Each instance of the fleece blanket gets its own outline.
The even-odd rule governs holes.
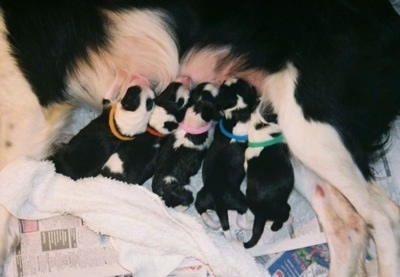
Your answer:
[[[159,197],[144,187],[124,183],[102,177],[88,178],[76,181],[56,173],[53,164],[47,161],[39,161],[28,158],[21,158],[0,171],[0,202],[15,216],[22,219],[38,220],[64,214],[69,214],[81,217],[89,228],[98,233],[108,235],[113,239],[119,253],[120,264],[136,276],[156,277],[165,276],[172,271],[182,262],[185,257],[191,257],[199,260],[209,266],[215,276],[269,276],[240,245],[227,241],[222,235],[208,231],[193,217],[165,206]]]

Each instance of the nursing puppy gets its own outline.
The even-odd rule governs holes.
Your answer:
[[[183,59],[180,74],[190,77],[194,83],[209,81],[220,83],[230,77],[235,76],[242,78],[254,85],[265,103],[271,103],[273,112],[277,114],[282,132],[295,162],[295,187],[310,203],[317,214],[329,243],[331,261],[330,276],[363,276],[367,235],[371,235],[378,249],[379,276],[400,276],[400,207],[385,194],[375,180],[371,165],[381,150],[387,151],[389,144],[385,144],[390,127],[400,113],[400,18],[387,0],[360,1],[356,0],[303,1],[289,0],[251,0],[229,3],[229,11],[221,8],[219,21],[193,46]]]
[[[288,199],[294,186],[294,175],[288,148],[285,142],[277,121],[276,115],[272,114],[270,109],[263,107],[259,107],[251,116],[248,138],[248,146],[245,152],[245,166],[247,180],[246,197],[246,201],[250,211],[254,214],[253,232],[250,240],[244,243],[244,248],[250,248],[256,245],[264,231],[265,223],[269,220],[273,221],[271,228],[272,231],[276,231],[282,228],[284,222],[288,220],[291,208],[288,203]]]
[[[28,156],[39,159],[46,158],[52,154],[55,142],[59,140],[59,136],[70,121],[72,112],[78,107],[89,106],[101,113],[103,99],[109,99],[112,105],[117,103],[132,85],[149,86],[158,94],[171,82],[177,78],[180,57],[195,38],[200,25],[192,7],[198,1],[174,0],[155,0],[147,1],[125,0],[119,1],[109,0],[95,1],[61,0],[55,4],[48,1],[2,0],[0,6],[0,118],[1,125],[0,146],[0,169],[22,156]],[[5,207],[0,206],[0,276],[2,273],[5,260],[18,241],[19,227],[18,220],[9,214]]]
[[[155,107],[150,118],[149,123],[150,127],[165,135],[168,135],[175,131],[178,128],[179,124],[183,119],[186,112],[190,94],[191,84],[189,79],[181,77],[176,80],[168,85],[166,89],[159,95],[155,98]]]
[[[199,85],[191,91],[188,106],[183,121],[179,123],[179,128],[171,135],[170,135],[160,151],[152,183],[152,190],[162,198],[167,206],[171,207],[182,206],[188,206],[193,202],[194,198],[192,192],[187,188],[190,184],[190,178],[199,171],[205,155],[212,141],[214,132],[213,121],[216,113],[215,106],[215,97],[219,91],[213,85],[206,83]]]
[[[111,155],[117,152],[122,145],[127,142],[135,139],[135,135],[145,132],[147,124],[154,106],[154,92],[150,89],[144,90],[139,86],[133,86],[127,90],[126,94],[119,103],[105,109],[101,114],[82,129],[66,144],[61,146],[49,159],[54,163],[57,172],[75,179],[97,176]]]
[[[232,210],[236,211],[240,214],[244,214],[247,210],[247,206],[245,196],[240,189],[245,176],[244,163],[244,153],[247,146],[247,135],[251,113],[253,112],[258,102],[257,93],[254,87],[251,86],[241,79],[232,78],[227,80],[221,85],[217,99],[217,108],[223,115],[219,121],[214,134],[214,139],[205,157],[202,169],[203,185],[197,195],[195,203],[195,207],[197,211],[201,216],[206,225],[214,229],[221,227],[227,237],[231,238],[229,231],[228,210]],[[208,210],[215,210],[221,224],[215,223],[207,213]]]
[[[104,166],[101,172],[102,175],[132,184],[137,184],[141,185],[153,176],[155,170],[157,157],[160,150],[166,140],[168,135],[175,131],[178,127],[178,121],[182,119],[189,97],[189,83],[185,82],[173,82],[159,95],[154,100],[155,106],[150,117],[146,132],[136,135],[133,140],[123,141],[116,152],[111,156]]]
[[[24,155],[40,159],[48,156],[63,127],[68,123],[70,113],[75,106],[88,105],[101,109],[102,98],[111,99],[113,103],[122,98],[133,79],[141,80],[158,93],[179,75],[190,77],[194,84],[205,82],[219,83],[233,76],[241,77],[255,86],[264,100],[270,103],[277,114],[289,148],[295,160],[296,187],[309,201],[318,215],[330,245],[331,276],[353,276],[363,273],[363,267],[366,231],[372,235],[377,246],[380,276],[400,276],[400,209],[376,184],[370,164],[378,150],[387,150],[382,141],[400,110],[400,97],[398,91],[400,84],[400,20],[388,0],[332,0],[328,1],[262,0],[239,1],[205,0],[94,1],[60,0],[55,4],[48,1],[2,0],[0,6],[0,119],[1,125],[0,148],[0,168]],[[18,235],[18,220],[11,216],[4,207],[0,207],[0,266],[4,262]],[[198,30],[203,24],[203,37],[198,37]]]

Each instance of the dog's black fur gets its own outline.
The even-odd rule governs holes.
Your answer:
[[[136,135],[133,140],[121,142],[120,146],[114,155],[118,156],[106,163],[101,172],[102,175],[126,182],[132,184],[143,184],[154,175],[154,173],[159,152],[168,136],[178,128],[178,122],[182,120],[188,103],[189,93],[188,89],[185,89],[183,84],[178,82],[173,82],[159,95],[154,100],[155,106],[149,121],[149,126],[146,132]],[[122,163],[122,171],[113,171],[113,167],[112,163],[115,163],[115,158],[117,163]],[[187,97],[178,93],[181,88],[183,93],[187,92]],[[149,128],[154,129],[152,133]]]
[[[97,176],[101,173],[103,167],[113,153],[118,153],[121,147],[126,148],[128,141],[121,140],[112,133],[109,124],[109,118],[111,107],[105,107],[104,111],[76,134],[68,143],[61,145],[55,153],[48,158],[54,163],[57,172],[75,179]],[[138,109],[141,105],[145,105],[144,113],[150,113],[154,107],[153,97],[146,97],[144,102],[142,98],[142,87],[135,86],[128,89],[125,95],[121,101],[121,108],[130,114],[136,113]],[[125,124],[125,122],[116,122],[117,129],[120,124]],[[137,130],[137,134],[141,134],[145,130]],[[136,133],[126,137],[132,137],[134,141]],[[143,141],[143,137],[139,137],[139,141]],[[144,114],[139,115],[144,119]],[[117,109],[116,113],[120,112]],[[122,135],[127,135],[125,134],[121,132]],[[150,141],[145,143],[152,143]]]
[[[216,211],[224,232],[229,230],[228,210],[232,210],[236,211],[240,214],[244,214],[247,210],[247,206],[245,196],[240,188],[245,176],[244,163],[244,153],[247,146],[247,125],[250,120],[250,115],[254,110],[258,102],[256,89],[240,79],[233,78],[221,85],[217,99],[217,108],[223,115],[220,122],[228,133],[243,136],[244,140],[235,140],[223,134],[219,126],[215,129],[214,139],[205,157],[202,169],[203,186],[198,193],[195,202],[195,207],[197,211],[202,217],[207,216],[207,210],[212,210]],[[243,100],[244,106],[239,106],[240,99]],[[245,127],[240,128],[240,124]],[[239,131],[234,129],[239,127]]]
[[[152,190],[162,198],[167,206],[171,207],[182,206],[189,206],[194,200],[193,193],[184,186],[190,185],[190,178],[198,172],[213,137],[213,126],[208,131],[198,134],[191,134],[180,128],[168,137],[160,152],[152,182]],[[207,83],[199,85],[191,91],[187,109],[183,122],[187,119],[193,120],[197,123],[202,122],[209,123],[215,118],[216,112],[214,95],[209,90],[210,84]]]
[[[387,0],[250,0],[246,1],[198,0],[86,0],[60,0],[54,3],[46,0],[0,0],[0,40],[0,94],[2,131],[0,168],[24,155],[41,159],[48,155],[71,110],[66,108],[84,103],[99,107],[118,70],[147,79],[152,88],[158,93],[172,81],[179,70],[178,59],[184,57],[179,74],[189,76],[195,84],[208,81],[221,82],[229,77],[236,76],[244,78],[255,86],[265,100],[270,102],[281,121],[281,126],[289,147],[295,158],[344,195],[370,228],[378,246],[380,271],[395,276],[400,275],[400,268],[396,263],[400,258],[400,235],[395,232],[399,227],[399,209],[386,197],[383,201],[369,185],[373,183],[373,171],[370,166],[377,151],[384,148],[385,137],[400,110],[400,18]],[[0,265],[4,262],[13,244],[10,233],[16,234],[15,221],[4,208],[0,206]],[[314,157],[327,162],[323,168],[302,152],[303,143],[312,144],[309,139],[324,137],[332,140],[339,150],[332,154],[319,139],[312,146]],[[135,36],[127,30],[126,26],[148,31]],[[209,50],[204,59],[189,59],[202,50]],[[388,232],[395,243],[389,245],[386,240]],[[111,93],[126,93],[110,87]],[[339,262],[333,268],[347,268]],[[203,61],[203,67],[192,64]],[[156,36],[147,36],[154,31],[158,32]],[[295,129],[300,122],[303,128]]]
[[[134,140],[121,142],[121,143],[117,151],[112,154],[113,159],[107,160],[100,173],[103,176],[126,182],[130,184],[135,184],[142,185],[153,176],[157,157],[160,147],[166,139],[165,135],[162,137],[156,136],[148,132],[144,132],[135,136]],[[113,166],[116,163],[121,164],[121,168],[115,170]]]
[[[326,123],[338,130],[342,140],[364,177],[369,180],[374,177],[370,165],[374,159],[377,149],[382,149],[382,135],[388,132],[391,122],[399,114],[400,106],[399,79],[400,49],[400,19],[388,2],[380,0],[331,0],[327,1],[309,0],[305,1],[281,0],[264,1],[250,0],[245,4],[233,2],[231,6],[232,16],[228,12],[223,12],[224,19],[211,27],[205,35],[200,37],[194,47],[201,48],[225,45],[232,48],[226,60],[233,60],[238,57],[244,57],[244,61],[234,68],[233,73],[253,69],[258,69],[273,74],[285,68],[289,62],[299,69],[300,74],[296,88],[295,97],[307,120]]]
[[[178,127],[179,123],[183,120],[187,107],[189,99],[190,93],[190,88],[184,84],[178,81],[174,81],[168,85],[166,89],[159,95],[155,99],[155,107],[152,115],[149,121],[149,126],[154,129],[163,134],[168,135],[175,131]]]
[[[264,231],[265,224],[267,220],[272,220],[271,231],[276,231],[282,228],[284,222],[288,220],[291,208],[288,203],[288,199],[294,187],[294,177],[293,168],[291,163],[289,150],[285,142],[281,141],[269,146],[264,146],[248,147],[245,152],[247,185],[246,192],[246,201],[250,210],[254,215],[253,233],[249,241],[244,243],[244,248],[250,248],[256,245]],[[276,115],[266,108],[260,110],[253,113],[249,131],[249,143],[269,141],[282,135],[279,128]]]

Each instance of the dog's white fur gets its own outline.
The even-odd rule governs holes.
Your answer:
[[[287,64],[285,69],[270,75],[265,72],[236,72],[234,63],[225,63],[226,48],[213,52],[209,50],[192,51],[184,61],[182,68],[184,74],[192,77],[194,83],[204,82],[204,77],[219,82],[233,76],[240,76],[256,86],[262,95],[262,100],[271,104],[278,116],[280,126],[292,153],[302,166],[296,167],[294,171],[303,170],[309,172],[302,175],[302,181],[296,181],[295,188],[301,192],[312,205],[322,224],[331,247],[331,255],[330,276],[341,276],[364,275],[364,268],[363,263],[365,259],[366,233],[370,234],[377,245],[379,276],[400,276],[400,209],[399,205],[390,199],[375,182],[367,182],[353,161],[349,153],[343,144],[336,130],[328,124],[306,121],[301,108],[294,97],[298,72],[294,65]],[[200,70],[206,67],[207,62],[216,66],[205,72]],[[240,64],[240,57],[235,61]]]
[[[112,40],[112,45],[107,52],[89,53],[91,64],[81,61],[74,72],[70,72],[66,79],[69,80],[67,92],[72,98],[71,103],[56,104],[45,108],[41,107],[29,84],[23,76],[15,60],[11,54],[10,46],[7,42],[7,31],[2,13],[0,12],[0,85],[0,169],[21,156],[28,156],[40,159],[46,157],[49,153],[49,146],[58,139],[61,129],[67,125],[69,116],[75,106],[85,104],[99,109],[103,99],[119,100],[131,83],[143,76],[157,93],[176,77],[179,69],[178,51],[175,44],[173,36],[168,32],[162,19],[166,18],[161,13],[157,16],[147,11],[136,10],[128,13],[107,13],[113,24],[109,36]],[[16,243],[19,230],[18,221],[0,204],[0,269],[4,263],[10,251]]]
[[[400,249],[400,210],[398,205],[382,193],[378,185],[374,183],[368,183],[363,177],[340,139],[339,135],[334,128],[326,124],[306,121],[301,110],[294,98],[294,93],[297,75],[297,71],[295,67],[289,64],[285,70],[266,79],[263,88],[263,98],[271,101],[278,115],[279,122],[291,151],[301,162],[326,182],[334,187],[346,197],[368,226],[368,230],[377,245],[377,251],[379,255],[379,270],[380,276],[400,276]],[[331,232],[334,240],[338,239],[332,228],[337,228],[337,224],[326,224],[325,228],[328,238]],[[326,201],[321,209],[314,209],[320,218],[326,219],[324,213],[330,203]],[[324,189],[332,198],[335,194],[328,189]],[[319,199],[314,197],[309,199],[311,203]],[[347,209],[344,213],[354,213]],[[306,182],[303,186],[310,186]]]
[[[265,101],[270,102],[278,115],[280,125],[289,147],[295,157],[296,188],[307,198],[316,212],[324,229],[330,246],[331,256],[330,276],[351,276],[355,274],[361,276],[365,273],[363,265],[367,232],[373,237],[377,248],[380,276],[400,276],[400,208],[373,182],[367,182],[351,158],[335,129],[327,124],[307,121],[295,100],[294,95],[298,73],[296,68],[290,64],[286,65],[285,69],[275,74],[269,75],[265,72],[252,70],[237,72],[235,65],[241,63],[240,57],[225,63],[221,62],[228,52],[230,48],[222,48],[217,51],[213,49],[206,49],[199,52],[195,50],[185,58],[180,75],[190,76],[195,83],[210,81],[220,84],[229,77],[234,76],[245,79],[257,87]],[[69,80],[67,92],[72,96],[72,102],[45,107],[41,107],[30,86],[20,71],[7,43],[7,31],[0,11],[0,102],[0,169],[22,155],[26,155],[36,158],[44,158],[48,153],[48,146],[57,139],[60,129],[65,126],[69,114],[77,103],[86,103],[98,107],[104,97],[113,100],[119,99],[133,79],[144,77],[157,93],[178,75],[178,53],[171,33],[167,32],[160,12],[158,19],[147,11],[136,10],[128,13],[106,13],[114,24],[109,35],[112,40],[112,45],[107,52],[90,53],[90,65],[83,61],[79,63],[77,69],[65,76]],[[6,258],[15,241],[18,231],[18,220],[11,216],[4,207],[0,206],[0,266],[4,264]]]

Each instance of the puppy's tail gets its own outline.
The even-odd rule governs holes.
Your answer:
[[[265,217],[261,215],[255,215],[254,223],[253,227],[253,231],[252,236],[249,241],[245,242],[243,244],[246,249],[254,247],[258,242],[262,235],[263,234],[265,225],[267,220],[266,217]]]

